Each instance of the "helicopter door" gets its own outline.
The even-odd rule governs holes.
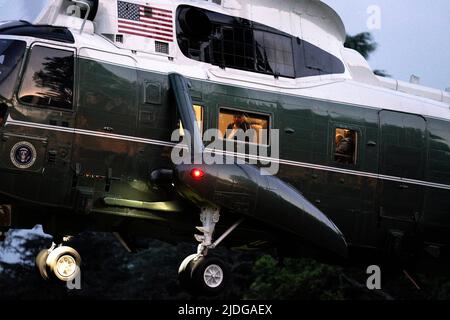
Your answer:
[[[58,205],[68,204],[70,200],[71,180],[72,176],[70,166],[75,114],[73,108],[74,62],[75,52],[74,48],[35,43],[29,51],[17,94],[17,102],[8,116],[7,123],[3,136],[1,166],[14,171],[14,174],[9,174],[8,179],[1,179],[4,187],[23,198],[47,204]]]
[[[138,97],[137,73],[135,60],[130,57],[82,47],[79,52],[79,93],[77,124],[73,161],[80,174],[77,187],[85,187],[98,192],[107,192],[127,183],[121,178],[133,171],[136,148],[135,138],[137,129]]]
[[[420,183],[424,178],[424,174],[426,155],[426,122],[423,117],[416,115],[398,112],[386,111],[384,110],[379,113],[380,119],[381,136],[380,155],[380,174],[382,178],[379,182],[380,207],[381,207],[380,217],[384,220],[392,221],[393,225],[400,223],[402,224],[407,223],[411,225],[419,219],[422,211],[424,188]],[[417,182],[411,184],[411,179]]]

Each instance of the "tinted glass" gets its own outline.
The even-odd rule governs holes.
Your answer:
[[[8,40],[0,40],[0,96],[1,96],[7,99],[11,98],[16,83],[17,75],[19,71],[21,62],[22,61],[26,46],[26,43],[22,41]]]
[[[343,63],[336,57],[314,45],[273,28],[255,22],[189,6],[183,5],[178,8],[177,33],[178,43],[183,54],[191,59],[208,63],[222,67],[227,67],[274,75],[283,77],[296,78],[327,74],[343,73],[345,69]]]
[[[292,41],[289,37],[265,31],[256,30],[254,33],[255,36],[257,53],[256,55],[258,72],[260,71],[285,77],[295,77],[294,63],[292,45]]]
[[[24,76],[19,96],[20,101],[43,107],[53,107],[67,109],[71,109],[73,101],[74,60],[74,52],[39,46],[35,46],[32,50]]]

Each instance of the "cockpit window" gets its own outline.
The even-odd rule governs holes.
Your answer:
[[[39,46],[34,46],[30,55],[19,94],[19,101],[41,107],[53,107],[65,109],[71,109],[73,102],[74,63],[74,52],[58,49]]]
[[[254,30],[256,49],[257,70],[262,72],[291,78],[295,77],[292,41],[290,37],[265,31]]]
[[[299,78],[318,75],[339,74],[345,71],[343,63],[336,57],[313,44],[277,29],[257,22],[186,5],[180,5],[177,11],[177,39],[181,52],[190,59],[212,64],[224,68],[230,68],[272,75],[276,77]]]
[[[0,96],[6,99],[11,99],[14,89],[16,82],[17,77],[26,47],[26,43],[24,41],[10,40],[0,40]]]

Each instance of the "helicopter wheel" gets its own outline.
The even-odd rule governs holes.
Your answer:
[[[46,261],[49,255],[49,250],[47,249],[42,249],[38,254],[35,262],[38,270],[43,279],[47,280],[49,279],[47,271],[47,268]]]
[[[80,274],[81,258],[78,252],[74,249],[70,247],[66,246],[62,246],[53,250],[49,255],[46,262],[48,268],[56,278],[64,282],[70,281],[77,277]]]
[[[186,258],[180,266],[179,271],[179,280],[180,284],[185,290],[194,295],[214,296],[220,294],[226,289],[230,274],[228,267],[221,259],[215,257],[192,255]]]
[[[193,261],[198,255],[196,254],[192,254],[185,258],[181,264],[178,271],[178,279],[181,287],[186,290],[186,291],[191,292],[192,287],[191,284],[191,275],[192,269],[191,264]]]
[[[79,276],[80,272],[81,258],[78,252],[73,248],[66,246],[61,246],[51,250],[44,250],[40,251],[36,258],[36,265],[42,277],[46,280],[52,278],[63,282],[67,282],[72,280]]]

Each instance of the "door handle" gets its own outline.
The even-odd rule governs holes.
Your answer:
[[[409,189],[409,186],[405,184],[401,184],[397,187],[400,189],[405,190]]]
[[[368,141],[367,144],[367,146],[374,147],[378,144],[374,141]]]
[[[109,133],[114,131],[114,128],[108,126],[104,126],[106,127],[103,127],[103,131],[108,132],[109,132]]]
[[[296,133],[295,132],[295,130],[291,128],[285,128],[285,133],[290,134]]]

